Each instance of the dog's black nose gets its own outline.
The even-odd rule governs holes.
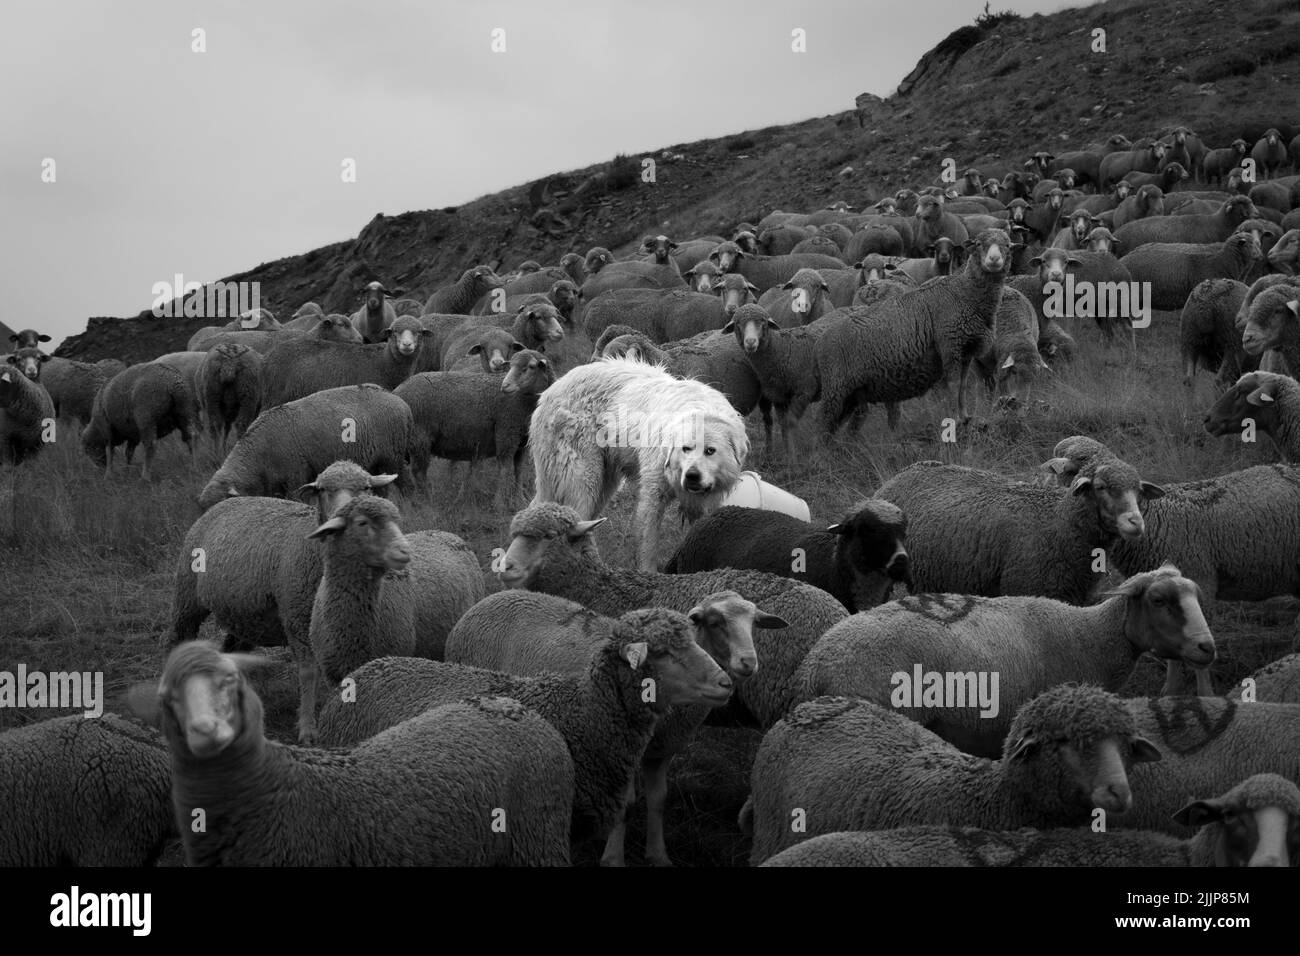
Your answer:
[[[690,479],[697,480],[701,475],[697,467],[690,467],[685,473],[687,478]]]

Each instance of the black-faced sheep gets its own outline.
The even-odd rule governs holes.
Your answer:
[[[817,364],[816,345],[825,328],[823,323],[782,330],[760,305],[747,305],[739,309],[723,329],[723,335],[733,336],[758,383],[762,400],[775,408],[787,459],[794,460],[793,430],[811,402],[818,400],[820,393],[820,377]],[[768,429],[768,447],[772,446]]]
[[[384,332],[391,327],[397,318],[396,312],[387,300],[388,296],[395,294],[388,291],[381,282],[371,281],[363,290],[363,302],[361,308],[351,315],[351,323],[361,333],[366,343],[374,343],[386,339]]]
[[[1265,180],[1275,178],[1279,169],[1290,162],[1286,144],[1277,128],[1268,128],[1251,149],[1251,157],[1254,161],[1256,169],[1262,173]]]

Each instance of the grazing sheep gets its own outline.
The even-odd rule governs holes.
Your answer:
[[[80,426],[90,422],[95,394],[115,373],[97,363],[87,363],[56,357],[49,357],[40,364],[39,382],[49,394],[57,419],[74,419]]]
[[[108,473],[111,469],[113,452],[117,445],[125,443],[128,465],[138,443],[144,446],[143,478],[149,482],[157,442],[176,430],[192,456],[191,424],[197,424],[197,410],[191,385],[184,374],[168,364],[152,362],[132,366],[112,378],[95,395],[91,419],[81,435],[82,445],[87,454]],[[46,403],[52,416],[52,406],[46,396]]]
[[[642,333],[656,344],[688,338],[702,332],[720,329],[737,308],[755,300],[758,290],[741,276],[733,274],[719,277],[708,294],[680,289],[670,290],[620,290],[606,293],[587,307],[584,313],[584,329],[588,337],[596,339],[612,324],[624,325]]]
[[[826,327],[822,323],[782,330],[760,305],[746,305],[739,309],[723,329],[722,334],[733,336],[756,378],[762,400],[775,408],[787,459],[792,461],[794,455],[793,430],[811,402],[817,401],[820,395],[820,378],[816,355],[817,344]],[[768,448],[771,448],[771,434],[768,428]]]
[[[725,507],[694,524],[664,568],[665,573],[680,574],[724,568],[752,569],[808,583],[834,596],[850,613],[871,608],[887,600],[896,581],[911,586],[909,557],[904,545],[907,521],[901,510],[886,502],[871,499],[848,511],[842,521],[823,529],[788,515],[732,506]]]
[[[1221,395],[1204,417],[1206,431],[1217,436],[1232,434],[1241,437],[1246,420],[1254,421],[1255,428],[1271,437],[1284,463],[1300,463],[1300,384],[1290,377],[1261,371],[1243,374],[1235,384]]]
[[[656,567],[659,526],[670,499],[676,499],[686,520],[693,520],[716,508],[737,481],[750,448],[743,420],[720,392],[696,381],[676,379],[664,369],[625,360],[605,360],[576,368],[541,395],[530,424],[530,443],[537,490],[532,503],[555,502],[575,508],[585,520],[602,513],[624,479],[635,479],[639,486],[635,522],[639,568],[649,571]]]
[[[1133,791],[1145,800],[1145,791],[1129,782],[1129,768],[1162,756],[1140,733],[1121,699],[1094,687],[1062,685],[1038,696],[1018,710],[998,761],[969,756],[902,715],[862,699],[823,697],[797,706],[765,735],[753,765],[751,802],[742,813],[742,822],[751,821],[754,840],[750,860],[754,865],[803,839],[840,830],[870,830],[922,824],[966,825],[1005,830],[1023,826],[1046,827],[1090,823],[1094,807],[1121,814],[1134,804]],[[792,813],[798,810],[802,828],[791,827]]]
[[[528,288],[518,285],[513,288],[506,285],[490,266],[479,265],[465,271],[455,283],[441,287],[431,294],[423,309],[424,314],[468,314],[479,299],[495,289],[505,287],[506,295],[545,291],[555,279],[541,272],[524,277]],[[535,280],[543,276],[544,285]]]
[[[243,434],[260,409],[262,356],[246,346],[228,344],[215,347],[206,353],[198,372],[198,406],[205,418],[213,440],[224,444],[233,426],[236,438]]]
[[[251,496],[233,497],[217,503],[197,519],[186,534],[176,566],[171,628],[164,639],[164,650],[197,638],[200,625],[210,614],[219,628],[227,634],[226,649],[287,646],[299,673],[300,699],[298,727],[300,743],[314,744],[318,672],[309,637],[311,611],[323,568],[321,548],[307,537],[350,498],[382,488],[396,479],[397,475],[371,475],[352,461],[341,460],[328,465],[315,479],[297,490],[316,499],[315,510],[298,502]]]
[[[790,703],[795,671],[806,652],[823,633],[846,615],[842,606],[830,594],[803,583],[755,571],[721,570],[676,575],[612,568],[602,562],[591,533],[605,518],[585,522],[574,509],[546,502],[518,512],[510,524],[510,542],[500,566],[500,581],[509,588],[525,588],[566,598],[604,615],[616,615],[637,607],[661,606],[687,613],[705,595],[728,589],[790,625],[778,635],[755,634],[758,671],[738,685],[733,703],[741,705],[749,720],[767,728],[784,714]]]
[[[261,373],[263,407],[269,408],[303,398],[324,390],[371,383],[392,389],[413,374],[425,341],[433,334],[417,319],[404,315],[378,333],[383,342],[358,346],[299,337],[282,343],[266,354]]]
[[[1194,287],[1181,310],[1180,323],[1180,352],[1184,373],[1183,384],[1191,387],[1198,366],[1219,374],[1218,381],[1226,383],[1235,382],[1243,372],[1253,370],[1258,360],[1246,355],[1241,345],[1241,333],[1235,328],[1234,320],[1247,293],[1247,285],[1232,279],[1205,279]]]
[[[790,280],[782,284],[779,289],[769,289],[760,296],[758,303],[781,328],[794,328],[811,323],[834,308],[829,299],[829,286],[815,269],[800,269]]]
[[[808,867],[813,866],[988,866],[1079,867],[1119,866],[1204,867],[1291,866],[1300,848],[1288,845],[1288,832],[1294,832],[1300,820],[1300,787],[1274,774],[1256,774],[1217,798],[1191,801],[1174,815],[1178,822],[1201,829],[1183,841],[1161,833],[1125,830],[1098,832],[1090,827],[1007,831],[933,825],[863,832],[828,833],[800,843],[768,859],[762,866]]]
[[[574,769],[563,738],[541,717],[508,698],[478,697],[432,709],[341,754],[297,748],[265,740],[261,701],[239,668],[247,662],[196,640],[173,650],[159,686],[162,727],[171,749],[173,801],[189,865],[323,866],[328,865],[569,865],[568,829],[574,789]],[[188,825],[200,809],[207,825],[201,829]]]
[[[504,377],[472,375],[454,372],[426,372],[413,376],[397,388],[394,393],[411,407],[415,425],[415,437],[411,453],[413,474],[418,482],[424,481],[431,456],[460,461],[474,462],[494,456],[499,466],[495,499],[500,508],[519,483],[520,468],[527,445],[529,424],[539,396],[555,381],[555,372],[544,354],[525,349],[512,354]],[[427,488],[431,497],[434,490],[431,482]]]
[[[1244,139],[1237,138],[1229,147],[1212,149],[1207,152],[1203,161],[1204,176],[1207,184],[1212,182],[1222,184],[1229,171],[1238,166],[1250,147]]]
[[[1279,168],[1285,166],[1290,162],[1287,147],[1283,140],[1282,135],[1276,128],[1268,128],[1251,149],[1251,157],[1255,163],[1256,169],[1262,172],[1264,179],[1273,179],[1277,174]]]
[[[35,722],[0,734],[0,867],[139,867],[153,864],[176,831],[172,812],[169,760],[165,743],[157,734],[109,713],[88,720],[80,714]]]
[[[1010,254],[1010,239],[1004,230],[987,230],[972,241],[971,255],[962,273],[936,278],[922,287],[872,306],[866,315],[834,313],[820,321],[828,325],[815,347],[821,389],[821,418],[826,431],[833,432],[857,406],[874,402],[894,403],[924,394],[935,384],[948,378],[954,366],[959,367],[958,415],[966,421],[965,384],[972,359],[987,348],[993,337],[993,324]],[[897,424],[897,411],[890,412],[891,428]]]
[[[1000,390],[1007,403],[1014,404],[1026,400],[1042,372],[1051,370],[1039,351],[1040,331],[1038,319],[1033,306],[1028,299],[1014,288],[1007,287],[1004,291],[995,316],[993,340],[987,350],[974,359],[991,397]]]
[[[323,570],[312,608],[309,632],[312,651],[322,674],[331,685],[336,685],[349,673],[366,662],[382,656],[416,656],[441,661],[446,638],[461,614],[484,596],[484,585],[477,558],[461,538],[443,531],[422,531],[404,535],[398,524],[398,510],[390,501],[372,496],[359,496],[344,502],[308,538],[322,540]]]
[[[1008,479],[991,472],[923,460],[904,469],[880,487],[874,496],[896,504],[908,517],[912,569],[917,591],[988,596],[1025,595],[1046,597],[1075,604],[1084,603],[1096,582],[1094,549],[1104,548],[1118,537],[1134,541],[1141,539],[1146,527],[1138,500],[1150,501],[1165,494],[1159,486],[1140,480],[1136,468],[1112,457],[1090,474],[1076,477],[1067,491]],[[1164,557],[1132,572],[1157,566]]]
[[[199,391],[198,378],[199,369],[206,357],[206,351],[182,351],[165,354],[153,359],[154,364],[166,364],[181,372],[190,391],[192,400],[197,405]]]
[[[1123,256],[1118,262],[1131,273],[1134,282],[1149,283],[1151,308],[1171,310],[1180,308],[1197,285],[1206,279],[1223,278],[1242,279],[1262,256],[1254,232],[1231,234],[1225,241],[1202,244],[1151,242]]]
[[[1098,188],[1102,190],[1109,189],[1116,181],[1124,178],[1126,174],[1133,171],[1150,173],[1158,171],[1160,163],[1166,152],[1165,144],[1159,142],[1140,141],[1129,150],[1112,152],[1103,157],[1099,165],[1098,180]]]
[[[1241,223],[1258,216],[1258,210],[1248,197],[1236,196],[1225,201],[1214,214],[1205,215],[1156,216],[1129,222],[1115,229],[1116,238],[1121,247],[1130,255],[1146,244],[1200,244],[1221,243],[1230,237]]]
[[[205,510],[230,495],[288,496],[336,460],[350,459],[373,474],[402,473],[414,439],[414,425],[409,405],[378,385],[369,384],[324,390],[287,404],[268,408],[255,419],[202,490],[198,504]]]
[[[1249,309],[1242,337],[1243,348],[1249,355],[1260,356],[1269,349],[1278,349],[1289,368],[1300,370],[1300,284],[1282,284],[1261,292],[1251,301],[1247,299]]]
[[[1125,683],[1144,652],[1206,668],[1215,658],[1215,643],[1200,605],[1197,585],[1169,564],[1131,577],[1109,593],[1103,603],[1081,608],[1042,597],[978,597],[954,594],[926,594],[904,598],[849,617],[827,632],[808,653],[800,669],[804,700],[825,695],[860,697],[893,708],[964,751],[986,757],[997,757],[1014,715],[1031,698],[1068,679],[1115,691]],[[899,703],[899,680],[911,687],[914,669],[919,673],[970,674],[971,679],[959,685],[959,703],[940,706],[908,695]],[[975,674],[998,672],[996,688],[976,687]]]
[[[571,834],[575,842],[591,835],[605,840],[621,825],[635,770],[660,723],[682,707],[716,707],[726,702],[732,689],[731,680],[696,641],[694,623],[682,614],[656,607],[623,614],[577,666],[524,676],[460,664],[391,657],[371,662],[350,675],[359,691],[353,704],[332,699],[323,708],[321,724],[324,740],[335,745],[352,745],[431,708],[475,694],[508,694],[542,716],[565,738],[576,772]],[[657,849],[647,854],[656,865],[671,865],[663,848],[661,826]],[[615,855],[607,852],[602,864],[621,865],[621,838]],[[648,702],[643,694],[648,680],[657,691]]]

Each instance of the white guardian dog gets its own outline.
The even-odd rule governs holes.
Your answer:
[[[676,378],[661,367],[621,358],[605,359],[575,368],[542,393],[531,419],[529,439],[536,481],[533,505],[550,500],[576,509],[584,521],[599,516],[627,477],[640,484],[635,522],[639,568],[655,571],[660,521],[671,498],[677,498],[683,514],[690,522],[717,508],[738,480],[750,447],[742,419],[722,393],[698,381]]]

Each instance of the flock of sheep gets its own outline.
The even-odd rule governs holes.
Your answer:
[[[109,469],[116,446],[143,446],[146,481],[160,440],[206,428],[226,457],[200,493],[202,512],[177,552],[173,614],[150,729],[118,716],[49,719],[0,735],[0,864],[147,865],[179,834],[189,864],[566,865],[582,841],[601,840],[603,865],[623,864],[626,814],[640,785],[646,796],[646,861],[670,865],[664,822],[670,764],[705,722],[734,721],[763,731],[738,826],[751,834],[754,865],[1300,865],[1300,653],[1270,664],[1228,697],[1214,697],[1208,674],[1217,654],[1204,602],[1300,596],[1300,452],[1300,178],[1300,140],[1275,131],[1213,150],[1182,127],[1133,143],[1121,135],[1077,151],[966,171],[956,182],[897,191],[859,214],[842,203],[811,213],[774,212],[725,236],[651,237],[627,259],[601,247],[502,276],[480,264],[419,303],[371,282],[353,316],[303,305],[283,324],[265,308],[195,333],[187,350],[128,367],[47,357],[37,330],[17,332],[0,375],[0,439],[7,464],[39,454],[49,419],[76,421],[86,454]],[[752,453],[744,419],[758,409],[768,458],[794,458],[801,432],[855,432],[873,404],[897,427],[902,403],[957,382],[952,421],[967,422],[972,375],[998,407],[1016,415],[1042,377],[1069,365],[1081,348],[1052,302],[1068,277],[1078,289],[1101,283],[1147,283],[1154,309],[1180,309],[1184,373],[1217,372],[1219,394],[1204,423],[1217,436],[1253,427],[1270,436],[1283,460],[1196,482],[1155,485],[1095,438],[1066,435],[1037,475],[1009,475],[919,460],[827,522],[733,503]],[[406,532],[388,489],[430,496],[433,459],[497,460],[502,549],[488,558],[445,531]],[[286,646],[298,673],[298,747],[266,740],[254,648]],[[636,484],[636,568],[609,565],[599,551],[601,516],[625,480]],[[1162,697],[1126,700],[1115,695],[1145,654],[1168,665]],[[1093,309],[1102,348],[1138,351],[1132,315]],[[672,504],[691,525],[674,554],[659,553],[659,525]],[[524,453],[532,457],[533,499],[514,515]],[[486,596],[484,563],[507,589]],[[222,640],[197,639],[211,617]]]

